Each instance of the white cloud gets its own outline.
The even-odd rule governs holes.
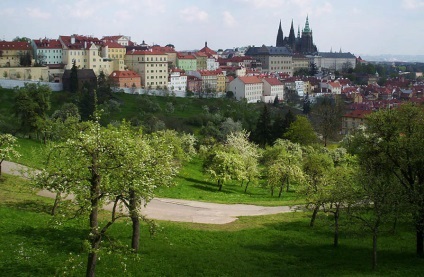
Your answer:
[[[252,5],[258,8],[273,8],[282,7],[285,3],[285,1],[279,0],[241,0],[244,2]]]
[[[327,14],[332,13],[333,9],[333,7],[330,3],[326,2],[326,3],[323,4],[325,5],[322,5],[316,8],[315,12],[313,13],[319,16],[325,14]]]
[[[223,15],[224,24],[229,27],[234,27],[237,23],[236,19],[233,16],[229,11],[225,11],[224,10]]]
[[[26,9],[28,16],[33,18],[46,20],[51,18],[51,14],[50,13],[41,11],[39,8],[26,8]]]
[[[402,4],[404,8],[409,9],[413,9],[424,8],[424,1],[420,0],[402,0]]]
[[[207,12],[201,10],[197,7],[192,6],[184,9],[180,11],[180,15],[183,20],[190,22],[198,21],[201,22],[206,22],[208,19],[208,13],[205,13]]]
[[[0,11],[0,15],[3,16],[10,16],[14,14],[15,14],[15,9],[11,8],[7,8],[5,9],[1,9]]]

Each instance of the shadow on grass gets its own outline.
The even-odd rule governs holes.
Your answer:
[[[26,200],[22,201],[14,202],[8,202],[5,203],[4,202],[5,206],[16,209],[25,211],[36,212],[40,212],[48,214],[51,214],[52,205],[40,200]]]
[[[204,185],[216,187],[216,185],[215,184],[208,181],[195,179],[189,177],[185,177],[181,176],[181,178],[189,182],[196,184],[202,184]]]

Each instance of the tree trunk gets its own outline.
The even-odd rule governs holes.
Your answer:
[[[101,233],[99,229],[98,222],[99,199],[100,195],[100,183],[101,177],[97,172],[98,168],[94,165],[98,162],[97,161],[96,157],[93,157],[92,160],[91,177],[90,184],[91,185],[90,192],[91,210],[90,215],[90,233],[89,237],[91,248],[88,256],[86,273],[86,277],[95,277],[95,269],[97,261],[97,251],[99,247],[101,239]]]
[[[424,250],[423,248],[424,244],[424,240],[422,226],[420,226],[416,233],[416,248],[417,254],[420,258],[424,258]]]
[[[2,161],[0,161],[0,178],[2,175]]]
[[[310,223],[310,227],[313,227],[314,225],[315,220],[318,212],[319,210],[320,205],[317,204],[314,209],[313,212]]]
[[[336,204],[336,209],[334,213],[335,228],[334,231],[334,247],[338,247],[339,241],[339,206],[340,205]]]
[[[55,215],[56,210],[59,205],[59,204],[61,200],[61,194],[62,193],[58,192],[57,191],[54,203],[51,211],[51,215]]]
[[[377,266],[377,237],[378,229],[375,229],[373,233],[373,250],[372,265],[372,269],[375,270]]]
[[[218,191],[222,191],[222,184],[221,180],[218,180],[218,187],[219,187]]]
[[[132,222],[133,223],[132,228],[132,241],[131,246],[135,254],[139,251],[140,231],[140,225],[139,216],[137,210],[138,206],[136,194],[134,190],[130,190],[130,196],[129,205],[130,209],[129,211]]]
[[[280,198],[282,194],[283,188],[283,183],[280,187],[279,193],[278,196]]]
[[[289,178],[287,178],[286,181],[287,187],[286,188],[286,192],[290,191],[289,190],[289,184],[290,186],[289,182]]]
[[[271,187],[271,195],[273,198],[274,194],[274,187]]]
[[[246,194],[248,186],[250,182],[250,179],[246,184],[246,186],[244,191]]]

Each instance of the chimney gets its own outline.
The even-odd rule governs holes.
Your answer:
[[[205,43],[205,47],[207,47],[207,40]]]

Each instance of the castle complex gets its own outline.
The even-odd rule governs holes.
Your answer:
[[[293,23],[293,19],[292,21],[290,31],[288,37],[284,37],[281,25],[281,19],[280,22],[276,42],[276,47],[286,47],[290,49],[293,53],[308,54],[313,54],[317,52],[317,47],[313,43],[313,34],[312,30],[309,25],[309,20],[307,15],[305,26],[300,33],[300,27],[298,27],[297,37],[296,38]]]

